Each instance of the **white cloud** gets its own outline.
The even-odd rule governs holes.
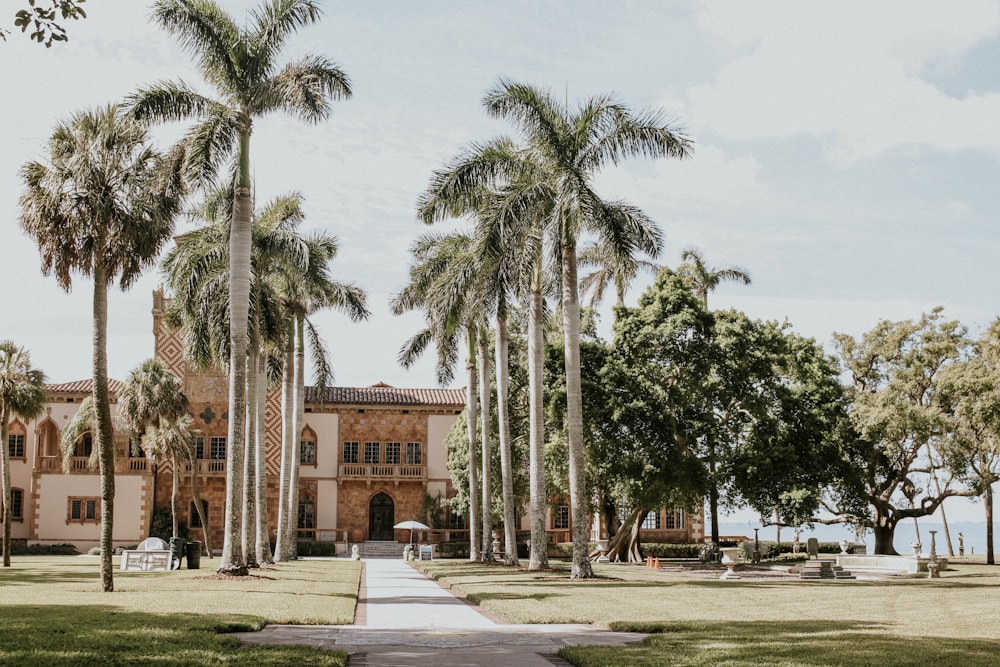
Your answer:
[[[714,82],[691,90],[691,112],[697,128],[740,140],[815,135],[828,141],[828,156],[839,164],[875,156],[893,148],[915,144],[950,150],[983,148],[1000,153],[1000,135],[993,131],[1000,109],[999,95],[971,96],[958,101],[917,76],[920,71],[933,61],[956,59],[979,41],[1000,32],[1000,9],[995,2],[966,2],[958,9],[946,3],[825,3],[803,2],[737,3],[707,1],[699,24],[703,29],[743,47],[744,53],[720,71]]]

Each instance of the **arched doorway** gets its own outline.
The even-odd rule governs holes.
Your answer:
[[[390,541],[394,539],[394,502],[388,494],[382,492],[371,498],[369,505],[369,535],[368,539],[376,541]]]

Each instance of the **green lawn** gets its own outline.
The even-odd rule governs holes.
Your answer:
[[[115,572],[115,593],[102,593],[99,589],[99,563],[97,557],[14,556],[11,568],[0,568],[0,664],[33,665],[119,665],[141,663],[155,665],[346,665],[345,653],[298,647],[240,647],[230,632],[256,630],[269,623],[352,624],[360,574],[360,563],[348,561],[298,561],[254,571],[255,578],[214,578],[218,559],[202,559],[202,569],[165,572]]]
[[[462,592],[485,609],[512,622],[542,623],[565,622],[599,623],[616,629],[658,632],[639,647],[624,649],[586,648],[566,649],[559,654],[580,667],[627,664],[631,667],[675,665],[997,665],[1000,658],[1000,568],[969,564],[955,565],[938,580],[909,579],[886,582],[815,582],[767,579],[728,581],[630,566],[598,566],[595,573],[607,579],[579,582],[568,579],[563,565],[558,572],[538,573],[452,561],[419,562],[421,569]]]

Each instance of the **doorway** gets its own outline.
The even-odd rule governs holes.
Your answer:
[[[374,496],[369,502],[369,539],[375,541],[394,541],[394,502],[388,494],[383,492]]]

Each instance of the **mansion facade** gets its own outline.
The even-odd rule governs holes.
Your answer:
[[[299,538],[335,542],[345,551],[353,542],[409,540],[409,531],[393,529],[394,524],[412,519],[427,523],[428,504],[455,495],[447,465],[446,437],[465,405],[465,389],[398,389],[381,383],[366,387],[306,387],[304,423],[299,448]],[[100,482],[97,469],[89,465],[94,444],[88,433],[77,442],[65,473],[59,436],[93,388],[90,380],[48,385],[49,398],[43,414],[35,420],[12,419],[8,446],[11,462],[13,539],[35,544],[72,543],[82,550],[99,544],[100,514]],[[184,360],[180,335],[167,329],[164,317],[167,302],[161,290],[153,294],[154,355],[183,381],[198,434],[196,471],[213,549],[222,546],[225,496],[228,400],[228,378],[221,372],[196,372]],[[154,461],[131,452],[124,434],[116,434],[114,544],[134,545],[149,535],[156,509],[169,506],[174,474],[179,475],[179,520],[189,525],[189,539],[204,540],[204,532],[191,498],[191,465],[183,462],[175,472],[169,461]],[[648,515],[641,534],[644,541],[695,542],[704,538],[700,511],[690,516],[682,510],[665,510]],[[276,526],[280,452],[280,397],[269,391],[265,414],[265,431],[269,524],[273,535]],[[418,538],[431,541],[468,539],[463,518],[445,515],[444,523]],[[569,506],[554,501],[549,518],[550,542],[570,541]],[[111,380],[112,410],[121,382]],[[603,537],[598,521],[593,522],[592,538]],[[519,529],[529,530],[526,514]]]

